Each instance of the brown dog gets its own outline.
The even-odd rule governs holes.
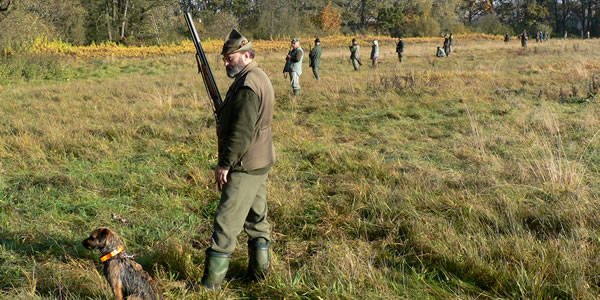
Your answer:
[[[88,238],[82,241],[83,246],[88,249],[98,249],[101,254],[100,261],[104,264],[103,271],[106,278],[111,286],[115,296],[119,300],[125,299],[134,300],[151,300],[162,299],[162,294],[159,288],[148,273],[143,270],[141,266],[125,254],[123,244],[119,236],[107,227],[99,227],[92,232]]]

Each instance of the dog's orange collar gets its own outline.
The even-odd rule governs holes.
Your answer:
[[[100,261],[103,262],[105,262],[110,259],[117,255],[123,251],[123,247],[121,245],[120,247],[101,257],[100,256]]]

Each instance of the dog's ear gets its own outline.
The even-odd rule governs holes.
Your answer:
[[[119,247],[119,246],[123,246],[120,237],[113,231],[106,227],[103,227],[99,233],[99,238],[98,236],[99,242],[105,247],[103,248],[115,249]]]
[[[108,228],[102,227],[104,228],[100,228],[96,237],[97,242],[99,246],[101,246],[105,245],[110,236],[111,232]]]
[[[99,239],[104,241],[109,238],[110,235],[112,231],[107,228],[102,228],[99,234]]]

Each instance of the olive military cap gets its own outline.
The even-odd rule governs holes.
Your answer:
[[[320,39],[317,37],[314,42],[316,43],[320,43]]]
[[[291,40],[291,44],[292,43],[300,42],[300,39],[298,38],[294,38]]]
[[[221,55],[225,55],[237,52],[251,50],[252,48],[250,41],[246,38],[238,31],[234,28],[228,35],[225,39],[225,42],[222,50]]]

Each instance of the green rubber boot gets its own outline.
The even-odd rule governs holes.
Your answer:
[[[230,258],[230,254],[217,252],[207,248],[206,253],[205,267],[203,276],[201,280],[201,285],[208,289],[215,289],[219,288],[223,281],[227,272]]]
[[[269,250],[270,242],[264,238],[257,238],[248,242],[249,262],[247,276],[248,279],[253,281],[257,280],[261,280],[265,278],[267,273],[270,266],[270,257]]]

